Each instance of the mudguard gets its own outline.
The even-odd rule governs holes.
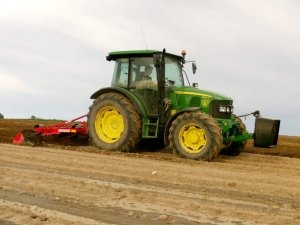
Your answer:
[[[280,120],[274,120],[265,118],[257,117],[255,121],[254,141],[254,147],[260,147],[265,148],[272,147],[276,147],[278,140],[279,130],[280,124]]]
[[[137,110],[138,113],[143,117],[147,117],[147,113],[145,107],[138,97],[136,97],[133,93],[128,90],[124,88],[118,87],[106,87],[108,88],[103,88],[97,91],[89,98],[94,99],[95,99],[99,97],[101,95],[107,93],[113,92],[122,94],[129,98]]]

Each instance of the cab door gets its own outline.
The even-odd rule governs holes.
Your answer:
[[[148,113],[148,117],[158,117],[158,92],[157,71],[154,65],[152,57],[136,57],[130,59],[130,65],[129,69],[130,79],[130,88],[133,93],[142,101]]]

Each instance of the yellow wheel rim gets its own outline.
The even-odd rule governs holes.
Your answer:
[[[179,137],[180,143],[184,150],[189,153],[197,153],[201,152],[206,145],[207,141],[205,130],[198,125],[194,123],[189,123],[182,127],[179,133]]]
[[[121,137],[123,133],[124,129],[124,122],[123,117],[120,112],[113,107],[111,106],[106,106],[99,111],[96,116],[95,123],[95,129],[98,136],[103,142],[110,143],[114,143],[118,141]]]

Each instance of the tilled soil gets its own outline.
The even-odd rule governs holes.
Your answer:
[[[63,121],[51,120],[42,120],[20,119],[0,119],[0,143],[12,143],[12,139],[20,132],[24,130],[29,130],[33,129],[34,125],[41,124],[45,126],[52,126]],[[244,152],[252,153],[273,155],[284,156],[296,158],[300,158],[300,137],[286,136],[280,135],[278,142],[278,146],[275,148],[257,148],[253,147],[253,141],[249,140]],[[69,146],[88,145],[87,138],[84,137],[70,138],[50,136],[44,136],[43,139],[46,144],[50,144],[52,143]],[[157,147],[150,145],[153,143],[147,143],[138,150],[145,151],[151,151]]]
[[[237,157],[220,156],[212,162],[206,162],[181,159],[174,155],[166,152],[148,152],[131,154],[100,151],[92,147],[80,146],[64,149],[60,146],[44,147],[37,147],[17,146],[9,144],[0,144],[0,224],[12,225],[19,224],[237,224],[300,224],[300,159],[278,156],[243,153]]]

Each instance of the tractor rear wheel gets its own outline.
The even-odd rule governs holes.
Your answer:
[[[88,132],[90,139],[91,143],[95,146],[100,149],[109,150],[130,151],[134,149],[138,144],[141,137],[141,121],[140,117],[135,108],[128,98],[122,95],[115,93],[108,93],[102,95],[95,100],[89,111],[87,125],[88,123]]]
[[[237,156],[242,152],[243,152],[245,147],[247,143],[247,140],[243,140],[245,141],[235,142],[229,143],[226,147],[221,150],[220,154],[225,155],[233,156]],[[244,134],[248,131],[246,131],[246,127],[245,125],[239,117],[235,117],[235,122],[238,122],[239,124],[239,126],[237,128],[237,134],[240,135]]]
[[[200,160],[211,160],[218,155],[222,145],[223,137],[222,139],[221,131],[218,125],[212,117],[206,114],[199,112],[187,112],[178,116],[173,122],[170,129],[169,136],[170,145],[174,152],[176,152],[180,157],[193,159]]]

